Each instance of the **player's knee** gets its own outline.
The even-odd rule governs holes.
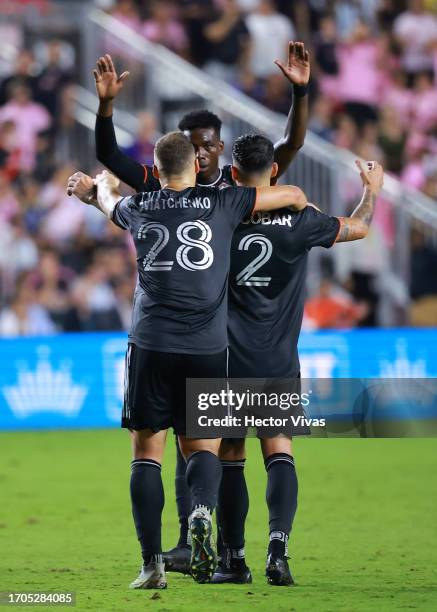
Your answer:
[[[245,439],[223,439],[221,443],[220,448],[219,456],[221,460],[230,461],[237,461],[245,459],[246,454],[245,451]]]
[[[264,459],[265,459],[274,454],[278,454],[279,453],[283,454],[292,455],[292,442],[290,438],[283,436],[279,436],[274,438],[265,438],[260,440],[261,444],[262,451]]]
[[[221,439],[191,439],[180,436],[179,438],[180,450],[187,461],[193,453],[200,451],[206,451],[218,456]]]
[[[135,460],[140,459],[150,459],[162,464],[165,445],[166,431],[155,432],[148,430],[135,431],[133,430],[129,433],[131,434],[132,450],[133,457]]]

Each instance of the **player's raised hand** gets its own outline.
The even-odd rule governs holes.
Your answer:
[[[294,85],[304,86],[308,84],[310,76],[310,69],[309,54],[303,42],[295,42],[291,41],[289,42],[287,63],[285,65],[281,60],[276,60],[275,63],[280,69],[286,78]]]
[[[96,63],[96,67],[93,71],[96,87],[97,94],[100,101],[111,101],[116,97],[122,88],[126,79],[130,74],[127,70],[119,76],[116,71],[111,56],[107,53],[105,56],[101,56]]]
[[[374,161],[368,161],[364,166],[360,160],[356,160],[356,165],[360,172],[360,176],[364,186],[371,191],[376,195],[380,192],[383,186],[384,174],[383,168],[378,162]]]
[[[94,181],[91,177],[80,171],[76,172],[76,173],[69,177],[67,185],[67,194],[70,196],[74,195],[82,201],[86,203],[90,203],[95,193],[94,194],[95,185]]]

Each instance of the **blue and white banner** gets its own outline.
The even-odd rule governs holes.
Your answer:
[[[125,334],[87,334],[83,333],[49,337],[0,339],[0,430],[66,428],[119,427],[123,396],[124,357],[127,339]],[[402,330],[368,330],[344,332],[303,333],[300,342],[300,354],[303,378],[437,378],[437,330]]]

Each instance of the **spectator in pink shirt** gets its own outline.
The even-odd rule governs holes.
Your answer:
[[[424,186],[426,178],[424,168],[423,158],[427,151],[427,138],[423,134],[416,132],[412,132],[408,139],[406,148],[407,164],[402,173],[401,178],[402,182],[411,187],[420,190]]]
[[[112,16],[124,24],[130,27],[139,33],[141,29],[141,22],[137,6],[134,0],[118,0],[116,3],[114,8],[111,12]]]
[[[391,80],[387,86],[383,89],[382,100],[383,104],[392,108],[395,110],[401,124],[405,128],[409,127],[413,100],[413,92],[407,88],[407,81],[405,73],[400,70],[395,70],[391,75]]]
[[[173,51],[181,54],[185,53],[188,47],[188,43],[185,31],[182,25],[175,19],[175,7],[173,3],[166,0],[160,0],[152,3],[150,18],[144,22],[143,29],[143,35],[150,41],[164,45]]]
[[[419,72],[426,71],[433,72],[433,56],[432,52],[437,42],[437,19],[435,15],[425,10],[425,5],[424,0],[409,0],[408,5],[408,10],[399,15],[394,23],[393,29],[398,43],[402,49],[402,61],[404,69],[409,73],[410,79]]]
[[[416,75],[414,83],[414,90],[412,104],[412,123],[413,127],[425,133],[437,124],[437,90],[433,86],[432,79],[429,73],[425,72],[420,74]]]
[[[11,89],[11,95],[10,99],[4,106],[0,108],[0,122],[7,121],[13,121],[16,127],[16,131],[17,145],[21,152],[20,166],[22,170],[30,171],[34,168],[35,160],[36,139],[39,132],[43,131],[49,128],[51,124],[51,119],[49,114],[45,108],[40,104],[31,100],[31,93],[29,89],[26,85],[18,84],[14,84]]]
[[[348,42],[339,46],[338,53],[339,65],[338,96],[346,105],[347,110],[359,124],[372,120],[376,120],[377,116],[375,108],[379,102],[382,79],[382,74],[379,67],[380,51],[377,40],[372,37],[368,26],[364,22],[359,22]]]
[[[60,246],[74,237],[78,233],[85,218],[85,209],[77,206],[73,200],[66,194],[65,185],[67,179],[73,169],[68,165],[59,168],[52,178],[50,182],[43,187],[40,198],[46,207],[47,213],[41,226],[41,235],[52,244]]]

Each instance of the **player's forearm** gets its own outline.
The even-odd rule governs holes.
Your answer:
[[[341,227],[338,235],[337,242],[341,242],[358,240],[366,237],[373,217],[376,198],[376,194],[372,190],[365,188],[362,198],[360,202],[350,217],[340,218]]]
[[[284,186],[289,191],[283,196],[289,203],[284,204],[296,212],[303,210],[308,204],[307,198],[305,193],[299,188],[294,186]]]
[[[120,150],[117,142],[112,117],[104,117],[96,115],[95,132],[96,158],[121,180],[137,191],[142,191],[144,182],[144,175],[145,171],[143,166],[131,158]]]
[[[108,186],[100,183],[97,187],[97,201],[92,203],[111,220],[112,215],[116,205],[122,197],[118,190],[113,187]]]
[[[295,186],[276,186],[274,187],[263,187],[257,189],[257,201],[255,206],[255,210],[272,210],[287,207],[297,212],[303,210],[307,205],[307,198],[304,192],[299,188]]]
[[[362,221],[368,229],[373,217],[374,209],[376,198],[376,194],[372,190],[367,187],[365,187],[361,201],[351,215],[351,218],[358,219]]]
[[[119,151],[112,119],[112,115],[108,117],[104,117],[97,113],[95,125],[95,136],[96,156],[98,160],[106,166],[110,161]]]
[[[304,144],[307,126],[308,116],[308,98],[306,86],[299,86],[293,85],[293,100],[287,120],[284,136],[275,145],[275,160],[278,165],[278,173],[277,177],[281,176],[286,170],[298,151]]]
[[[105,118],[112,117],[113,113],[113,99],[100,99],[99,104],[98,110],[97,112],[98,116]]]

